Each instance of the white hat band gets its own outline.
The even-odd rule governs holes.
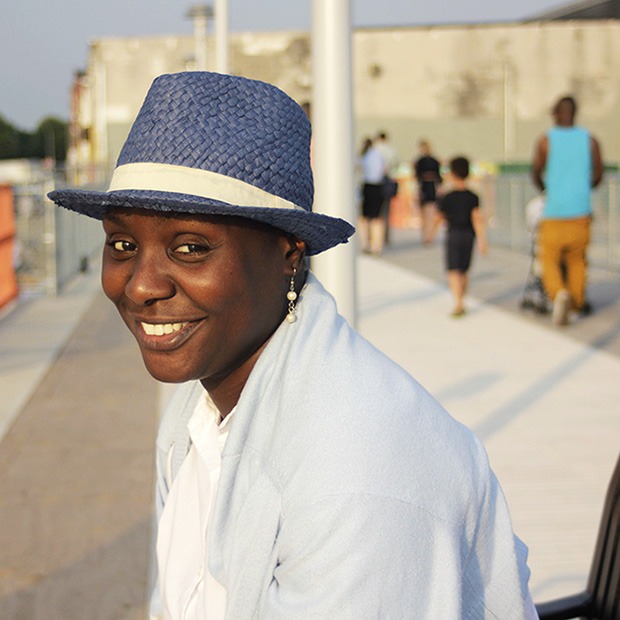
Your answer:
[[[152,163],[131,163],[118,166],[114,171],[109,188],[110,192],[125,190],[141,190],[170,192],[197,196],[243,207],[261,207],[281,209],[291,209],[305,211],[302,207],[247,183],[228,176],[210,171],[168,164]]]

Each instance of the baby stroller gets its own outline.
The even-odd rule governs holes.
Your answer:
[[[540,314],[548,314],[551,308],[551,303],[544,290],[542,279],[542,270],[539,257],[538,244],[538,229],[544,206],[544,195],[539,195],[529,201],[526,207],[526,224],[531,236],[531,258],[529,271],[527,275],[526,281],[520,305],[521,309],[525,309],[532,310]]]

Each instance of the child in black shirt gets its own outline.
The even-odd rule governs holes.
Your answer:
[[[467,180],[469,173],[469,161],[464,157],[456,157],[450,163],[450,178],[453,189],[438,200],[439,210],[434,223],[433,234],[441,223],[447,223],[447,232],[445,240],[445,258],[449,285],[454,301],[454,308],[450,316],[459,317],[465,315],[464,298],[467,290],[468,276],[474,242],[476,238],[478,249],[481,254],[486,254],[487,248],[485,224],[479,206],[479,197],[467,187]]]

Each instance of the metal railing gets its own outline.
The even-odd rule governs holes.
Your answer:
[[[56,295],[77,274],[88,269],[91,262],[101,251],[103,236],[100,222],[54,206],[45,196],[56,183],[51,174],[28,185],[14,186],[16,218],[18,234],[17,273],[21,289]],[[527,255],[531,250],[532,233],[526,222],[526,205],[537,193],[527,174],[502,174],[485,176],[476,185],[489,221],[489,240],[494,245]],[[589,255],[590,265],[620,272],[620,173],[608,173],[602,183],[593,193],[594,220]]]
[[[482,181],[480,187],[489,219],[489,239],[492,244],[521,253],[530,251],[532,239],[532,232],[526,219],[526,205],[538,194],[527,174],[502,174]],[[591,241],[588,253],[588,260],[591,265],[614,271],[620,270],[620,173],[607,173],[604,180],[592,193],[592,202],[594,214]]]
[[[56,185],[53,175],[49,173],[25,185],[13,185],[17,231],[17,244],[15,262],[18,281],[22,292],[53,294],[60,292],[67,283],[80,272],[88,270],[91,261],[100,251],[103,241],[103,235],[100,222],[57,207],[45,197]]]

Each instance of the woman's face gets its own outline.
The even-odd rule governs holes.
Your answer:
[[[175,383],[198,379],[206,386],[218,385],[232,374],[248,375],[262,348],[286,314],[287,294],[292,270],[295,242],[274,229],[237,218],[218,216],[162,216],[146,210],[114,209],[103,219],[106,241],[103,257],[102,280],[104,292],[113,302],[139,344],[145,364],[150,374],[160,381]]]

